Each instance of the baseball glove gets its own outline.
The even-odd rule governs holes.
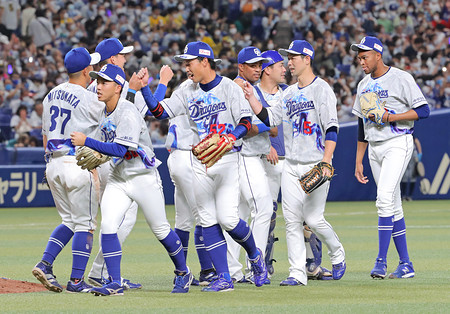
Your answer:
[[[79,165],[83,170],[86,169],[90,171],[94,169],[100,165],[110,160],[110,157],[102,154],[86,146],[81,146],[83,147],[78,148],[76,152],[76,159],[78,160],[77,165]]]
[[[326,162],[320,162],[311,169],[311,170],[304,174],[299,180],[301,186],[305,193],[309,195],[313,191],[319,187],[327,181],[331,180],[334,175],[334,167],[330,164]],[[323,170],[324,168],[328,168],[331,172],[330,176],[324,175]]]
[[[379,125],[385,125],[382,121],[383,115],[387,112],[385,109],[385,102],[382,103],[377,93],[373,92],[369,92],[361,95],[360,100],[361,111],[365,118],[370,120],[374,122]],[[373,115],[372,120],[369,116]]]
[[[192,149],[194,156],[209,168],[215,164],[223,155],[232,149],[236,141],[233,135],[211,133],[196,145]]]

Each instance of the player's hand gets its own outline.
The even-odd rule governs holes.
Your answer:
[[[254,89],[252,85],[246,81],[244,81],[243,85],[244,85],[243,89],[244,93],[246,99],[250,101],[253,98],[257,99],[256,98],[254,94]]]
[[[142,88],[148,85],[149,77],[148,69],[145,67],[146,68],[141,68],[137,75],[137,76],[140,80]]]
[[[167,86],[169,82],[172,78],[174,75],[174,74],[171,68],[167,65],[163,65],[160,71],[160,79],[159,83]]]
[[[244,80],[240,78],[236,78],[235,80],[234,78],[234,82],[239,85],[243,90],[244,88],[244,82],[245,82]]]
[[[74,146],[84,146],[86,139],[86,135],[80,132],[73,132],[69,135],[71,136],[71,141]]]
[[[270,152],[266,157],[267,161],[271,163],[272,165],[276,165],[277,164],[279,160],[278,155],[276,149],[272,146],[271,145]]]
[[[140,80],[135,72],[134,72],[131,78],[130,77],[129,85],[129,89],[132,89],[138,91],[142,88],[141,80]]]
[[[365,184],[369,181],[366,176],[363,175],[363,168],[364,168],[362,163],[357,163],[355,167],[355,176],[356,178],[360,183]]]

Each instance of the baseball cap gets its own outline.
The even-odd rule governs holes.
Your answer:
[[[124,47],[120,40],[116,38],[109,38],[100,42],[97,46],[95,50],[97,52],[101,55],[101,61],[105,60],[109,58],[118,54],[126,54],[131,52],[135,48],[132,46],[128,46]]]
[[[205,57],[209,59],[213,59],[216,64],[220,64],[222,60],[220,59],[214,59],[214,53],[211,47],[206,43],[199,41],[195,41],[197,42],[191,42],[186,45],[184,51],[184,53],[179,55],[175,55],[174,58],[177,62],[181,62],[194,59],[198,57]]]
[[[94,71],[92,71],[88,74],[94,79],[96,79],[101,78],[108,81],[113,81],[122,86],[123,88],[125,81],[125,74],[123,70],[118,66],[111,64],[105,64],[98,72]]]
[[[261,51],[257,48],[253,46],[243,48],[239,53],[238,56],[238,64],[249,63],[255,63],[260,61],[267,62],[268,62],[268,59],[261,56]]]
[[[262,70],[263,72],[265,68],[271,65],[281,61],[284,61],[283,57],[277,51],[273,50],[269,50],[262,53],[261,56],[269,60],[268,61],[268,62],[263,63],[262,66]]]
[[[97,64],[100,60],[100,54],[96,53],[90,54],[86,48],[81,47],[75,48],[70,50],[65,56],[64,61],[64,65],[67,70],[69,74],[78,72],[84,69],[90,65]]]
[[[315,53],[314,49],[310,43],[304,40],[296,40],[292,41],[288,49],[279,49],[278,51],[281,55],[286,56],[289,54],[302,55],[310,56],[310,57],[313,61]]]
[[[367,36],[363,38],[359,44],[353,44],[351,45],[351,49],[355,51],[361,50],[370,51],[368,50],[373,50],[380,53],[381,55],[383,52],[383,46],[380,40],[375,37],[369,36]]]

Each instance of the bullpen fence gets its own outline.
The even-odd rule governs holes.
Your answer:
[[[44,152],[42,148],[10,148],[0,147],[0,207],[40,207],[55,206],[48,186],[42,183],[45,167],[43,156]],[[415,135],[421,142],[423,153],[422,161],[425,167],[425,176],[417,179],[415,190],[412,195],[413,199],[450,199],[450,132],[448,126],[450,122],[450,108],[432,112],[429,118],[416,123],[415,130]],[[338,140],[333,162],[337,174],[332,181],[328,199],[332,201],[351,201],[374,200],[376,196],[376,187],[370,169],[366,153],[364,160],[364,171],[370,181],[365,185],[358,183],[354,176],[357,133],[357,122],[341,124]],[[167,167],[168,151],[163,147],[156,147],[155,152],[158,159],[162,161],[162,165],[158,168],[162,179],[166,203],[173,204],[174,187],[171,181]]]

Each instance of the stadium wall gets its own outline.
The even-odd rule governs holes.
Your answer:
[[[40,207],[55,206],[47,185],[42,183],[45,167],[42,148],[10,148],[0,147],[0,207]],[[425,174],[424,178],[418,178],[412,199],[450,199],[450,133],[446,127],[450,120],[450,110],[446,109],[432,112],[429,118],[415,123],[415,134],[422,144],[423,156],[422,161],[425,167]],[[337,174],[332,181],[328,199],[332,201],[353,201],[374,200],[376,196],[376,187],[370,169],[366,153],[364,161],[365,174],[369,179],[369,183],[365,185],[358,183],[354,176],[354,165],[356,150],[357,122],[341,124],[337,146],[333,161]],[[173,195],[174,187],[171,181],[167,167],[168,151],[163,147],[156,147],[155,152],[158,159],[162,161],[162,165],[158,168],[162,179],[166,203],[170,205],[174,203]]]

